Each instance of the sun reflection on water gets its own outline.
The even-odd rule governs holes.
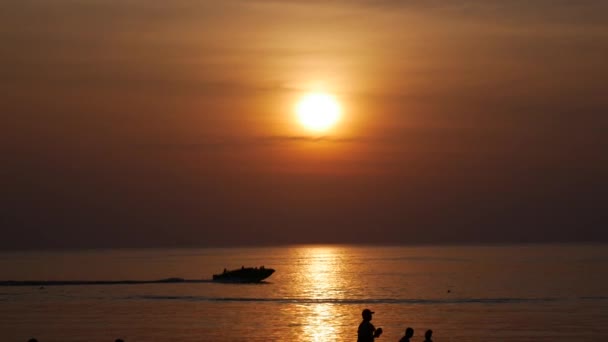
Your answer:
[[[317,300],[322,302],[302,304],[300,308],[301,314],[294,318],[293,325],[301,328],[300,341],[327,341],[336,340],[336,336],[344,336],[346,327],[335,323],[341,321],[343,316],[348,314],[344,305],[323,302],[323,300],[345,299],[349,282],[348,276],[344,269],[344,259],[345,255],[341,249],[336,247],[311,247],[297,250],[301,273],[297,275],[293,290],[296,297],[304,299]]]

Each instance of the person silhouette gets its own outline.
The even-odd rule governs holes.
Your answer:
[[[375,338],[379,337],[383,333],[382,328],[375,328],[371,322],[374,312],[369,309],[364,309],[362,312],[362,316],[363,320],[360,324],[358,330],[358,337],[357,342],[373,342]]]
[[[429,329],[425,333],[425,338],[424,342],[432,342],[432,337],[433,331]]]
[[[414,335],[414,331],[413,328],[409,327],[405,330],[405,336],[404,336],[398,341],[401,342],[410,342],[410,340],[413,336]]]
[[[116,339],[115,342],[124,342],[124,340],[122,339]]]
[[[39,341],[35,338],[32,338],[27,341],[29,342],[37,342]]]

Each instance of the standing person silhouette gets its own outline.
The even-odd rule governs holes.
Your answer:
[[[398,341],[401,342],[410,342],[410,340],[413,336],[414,335],[414,331],[413,328],[409,327],[405,330],[405,336],[404,336]]]
[[[371,323],[372,317],[373,312],[367,308],[362,311],[362,316],[363,320],[360,324],[358,330],[358,337],[357,342],[373,342],[376,337],[380,337],[382,333],[382,328],[375,328],[373,324]]]
[[[432,342],[432,337],[433,331],[429,329],[430,330],[427,330],[425,334],[425,338],[424,342]]]

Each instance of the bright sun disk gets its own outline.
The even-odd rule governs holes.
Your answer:
[[[296,112],[299,122],[308,129],[315,131],[324,131],[330,128],[340,119],[341,113],[340,105],[334,97],[328,94],[322,93],[312,93],[303,97],[298,103],[296,107]]]

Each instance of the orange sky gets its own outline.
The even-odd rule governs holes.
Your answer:
[[[393,243],[608,240],[604,231],[608,209],[601,199],[608,194],[607,111],[608,4],[603,1],[515,1],[473,0],[456,2],[336,0],[332,1],[167,1],[28,0],[7,2],[0,14],[0,75],[0,137],[3,227],[9,237],[0,244],[0,248],[105,246],[321,242]],[[292,109],[300,97],[319,86],[336,96],[345,110],[340,124],[323,134],[312,134],[298,125]]]

